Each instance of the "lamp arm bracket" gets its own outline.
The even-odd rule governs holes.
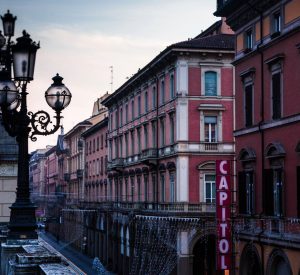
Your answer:
[[[30,117],[30,122],[32,130],[29,136],[30,139],[35,142],[37,139],[36,135],[41,135],[45,136],[50,135],[56,132],[60,127],[60,122],[62,117],[58,111],[56,112],[56,116],[53,117],[57,120],[56,121],[54,126],[52,122],[50,116],[47,112],[43,111],[39,111],[35,113],[31,112],[27,113]]]

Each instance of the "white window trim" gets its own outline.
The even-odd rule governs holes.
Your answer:
[[[205,73],[210,71],[218,73],[217,74],[217,95],[215,96],[221,96],[221,70],[220,68],[210,67],[211,66],[202,68],[201,69],[201,96],[205,96]],[[213,96],[207,96],[208,97],[215,97]]]
[[[201,110],[200,113],[200,142],[205,142],[205,121],[204,123],[205,116],[216,116],[217,118],[217,142],[215,143],[219,143],[223,141],[223,137],[222,128],[223,128],[222,124],[223,119],[222,118],[222,111],[223,110],[210,112]]]
[[[203,202],[206,203],[206,184],[207,180],[206,182],[205,178],[207,175],[215,176],[215,186],[216,184],[216,177],[215,173],[204,173],[203,176]],[[207,181],[210,182],[212,183],[212,181]],[[212,203],[211,201],[210,203]]]

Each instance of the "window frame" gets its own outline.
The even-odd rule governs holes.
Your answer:
[[[216,201],[216,175],[212,173],[204,173],[204,181],[203,179],[204,187],[204,201],[205,203],[209,203],[214,204]],[[207,186],[208,182],[210,185],[210,198],[207,197]],[[206,177],[209,176],[214,176],[214,180],[207,180]],[[213,190],[214,192],[214,198],[213,195]],[[213,185],[214,183],[214,187]],[[211,201],[208,201],[209,200]]]

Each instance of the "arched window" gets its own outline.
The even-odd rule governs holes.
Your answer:
[[[208,96],[216,96],[217,94],[217,73],[213,71],[209,71],[205,72],[205,95]]]

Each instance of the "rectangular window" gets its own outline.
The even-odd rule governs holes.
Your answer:
[[[149,112],[148,111],[148,93],[149,92],[145,91],[145,98],[144,96],[145,102],[145,113]]]
[[[134,135],[134,131],[131,131],[131,155],[133,156],[135,151],[134,148],[135,144]]]
[[[142,97],[138,96],[138,117],[141,116],[141,98]]]
[[[251,84],[246,86],[245,87],[245,126],[248,127],[253,125],[253,85]]]
[[[137,176],[137,184],[138,198],[138,202],[141,202],[141,177],[139,176]]]
[[[175,174],[176,173],[172,172],[169,177],[170,177],[170,202],[175,202],[176,200],[176,193],[175,189],[176,191],[175,184]]]
[[[101,159],[100,163],[101,161],[100,166],[100,174],[103,175],[103,157],[101,157]]]
[[[128,179],[126,176],[125,181],[125,200],[128,201],[129,200],[128,195]]]
[[[125,118],[127,124],[129,122],[128,109],[128,104],[126,104],[125,109]]]
[[[142,153],[141,152],[141,131],[140,127],[138,128],[137,129],[137,140],[138,150],[138,154]]]
[[[156,148],[156,137],[157,133],[156,128],[156,121],[153,121],[152,124],[152,147],[155,148]]]
[[[100,140],[98,136],[97,138],[97,151],[99,151],[100,145]]]
[[[144,149],[147,149],[148,147],[148,126],[146,123],[144,126]]]
[[[172,100],[175,96],[175,89],[174,80],[174,76],[172,73],[170,76],[170,97]]]
[[[154,110],[156,107],[156,88],[157,87],[153,86],[152,91],[152,104]]]
[[[239,172],[238,192],[239,202],[239,213],[244,214],[249,214],[249,215],[254,213],[254,180],[253,171],[248,171],[246,172]]]
[[[264,196],[264,209],[265,215],[270,216],[275,216],[279,217],[283,216],[283,171],[280,167],[276,169],[265,169],[264,174],[264,181],[265,181],[263,194]]]
[[[205,126],[204,124],[205,136],[205,142],[207,142],[212,143],[217,142],[217,117],[215,116],[205,116],[204,120]]]
[[[273,172],[274,178],[273,182],[274,194],[274,215],[280,217],[283,215],[283,173],[282,169],[274,169]]]
[[[161,119],[160,122],[161,129],[160,133],[161,133],[160,139],[161,147],[164,147],[165,145],[165,126],[164,119]]]
[[[204,179],[205,189],[205,198],[204,198],[206,203],[215,203],[216,195],[215,177],[215,175],[205,175]]]
[[[119,146],[120,150],[119,153],[119,157],[122,158],[123,156],[123,136],[120,136],[119,139]]]
[[[175,141],[175,130],[174,117],[172,114],[170,117],[170,144],[173,144]]]
[[[273,35],[276,34],[276,35],[280,34],[281,30],[281,16],[280,12],[276,12],[278,13],[274,13],[273,16]]]
[[[105,157],[105,174],[107,174],[108,163],[108,159],[106,155]]]
[[[101,149],[103,149],[103,133],[101,136]]]
[[[131,115],[132,120],[134,120],[135,117],[134,112],[134,100],[132,100],[131,105],[131,110],[132,114]]]
[[[118,138],[115,138],[114,141],[115,156],[115,158],[117,158],[119,157],[119,152],[118,148],[119,150]]]
[[[117,129],[118,127],[118,111],[116,111],[115,116],[115,127],[113,128]]]
[[[156,196],[157,198],[156,189],[156,175],[154,174],[152,174],[152,198],[153,202],[156,202]]]
[[[161,80],[160,91],[160,101],[161,105],[165,103],[165,84],[164,80]]]
[[[120,122],[119,120],[120,128],[123,124],[123,110],[121,107],[120,112]]]
[[[135,190],[134,181],[134,177],[129,178],[131,179],[131,199],[132,203],[134,200],[134,188]]]
[[[125,133],[125,155],[127,158],[129,154],[128,153],[128,133]]]
[[[160,183],[161,191],[161,202],[165,202],[165,175],[163,174],[162,173],[160,177],[160,181],[161,185]]]
[[[145,200],[147,203],[148,199],[148,175],[145,174],[144,177],[144,194]]]
[[[245,47],[248,51],[249,50],[253,48],[253,34],[252,30],[248,30],[247,32],[246,30],[245,39]]]
[[[272,74],[272,106],[273,114],[272,118],[275,120],[276,119],[280,119],[282,115],[281,104],[281,73],[279,72]]]
[[[209,72],[205,72],[205,95],[208,96],[217,96],[217,73],[213,71],[207,71]]]

